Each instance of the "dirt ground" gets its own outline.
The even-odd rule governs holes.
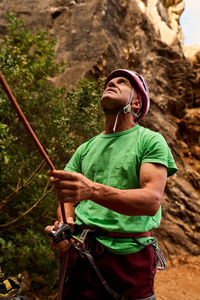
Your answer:
[[[163,271],[158,271],[156,275],[155,284],[155,291],[157,300],[200,300],[200,256],[198,257],[193,257],[184,259],[179,257],[179,259],[175,258],[168,259],[168,266],[167,270]]]

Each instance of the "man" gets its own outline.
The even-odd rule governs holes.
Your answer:
[[[64,299],[71,299],[75,300],[88,299],[104,300],[113,299],[155,299],[154,290],[154,278],[156,270],[156,257],[155,252],[156,244],[151,234],[151,229],[158,227],[161,219],[161,204],[167,177],[173,175],[177,170],[173,157],[162,135],[142,127],[137,124],[148,112],[150,102],[148,90],[146,83],[142,76],[130,70],[119,69],[112,72],[107,78],[104,91],[101,100],[101,104],[106,116],[106,122],[105,131],[79,147],[67,165],[64,171],[55,170],[49,172],[58,200],[64,203],[68,223],[82,228],[99,229],[101,233],[89,238],[90,247],[88,247],[91,257],[84,257],[88,255],[78,255],[78,251],[73,247],[71,247],[72,241],[63,240],[58,244],[52,242],[52,246],[56,247],[63,251],[69,251],[69,260],[67,270]],[[62,222],[61,211],[58,207],[58,220],[54,225],[54,230],[58,229],[58,222]],[[50,233],[53,227],[47,227],[45,232]]]

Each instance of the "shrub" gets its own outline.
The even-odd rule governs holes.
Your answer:
[[[50,39],[48,33],[40,30],[33,34],[26,28],[22,20],[18,20],[12,15],[8,13],[8,32],[1,44],[0,60],[1,70],[12,90],[21,108],[39,139],[41,143],[46,150],[57,169],[63,168],[78,146],[84,141],[89,139],[102,130],[102,114],[99,103],[102,87],[102,82],[96,83],[92,80],[82,80],[75,90],[69,92],[63,87],[54,87],[50,79],[64,70],[64,64],[55,63],[55,54],[54,50],[55,42]],[[52,286],[52,278],[56,278],[58,271],[58,253],[50,248],[49,240],[44,233],[44,227],[49,224],[53,224],[56,217],[57,202],[51,192],[47,174],[48,167],[39,154],[34,144],[21,123],[5,93],[0,88],[0,132],[1,136],[0,149],[1,170],[0,175],[0,195],[1,199],[0,206],[1,211],[0,220],[0,261],[3,270],[7,275],[27,271],[32,282],[32,288],[35,293],[45,286]],[[44,279],[40,283],[35,281],[36,274]]]

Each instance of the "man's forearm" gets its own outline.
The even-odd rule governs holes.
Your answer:
[[[91,200],[103,206],[122,214],[136,216],[146,215],[151,216],[155,215],[159,208],[162,200],[163,195],[166,182],[167,174],[167,170],[164,166],[158,165],[154,165],[146,163],[141,166],[140,175],[140,180],[141,188],[135,189],[129,189],[123,190],[108,186],[103,185],[98,183],[93,183],[93,191]]]
[[[110,209],[122,214],[135,216],[144,215],[155,215],[160,205],[161,201],[160,195],[155,193],[156,192],[146,189],[136,189],[122,190],[108,186],[106,186],[101,184],[95,183],[92,198],[91,200],[96,203]]]
[[[66,217],[68,219],[69,217],[73,218],[74,221],[75,217],[75,206],[73,204],[69,203],[65,203],[64,205]],[[63,222],[62,213],[61,214],[61,209],[60,204],[57,210],[57,218],[59,222]]]

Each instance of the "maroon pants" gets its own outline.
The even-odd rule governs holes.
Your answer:
[[[155,252],[153,246],[148,246],[136,253],[125,255],[118,255],[108,252],[103,246],[96,242],[95,249],[92,253],[96,264],[109,285],[118,293],[130,299],[140,299],[149,297],[154,294],[154,278],[156,271],[156,265]],[[76,249],[72,248],[69,254],[68,266],[66,272],[66,279],[64,288],[63,299],[72,300],[84,300],[88,299],[101,300],[111,300],[112,298],[105,289],[87,259],[80,256]]]

